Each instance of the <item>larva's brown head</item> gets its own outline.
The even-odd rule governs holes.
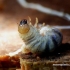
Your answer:
[[[30,29],[29,25],[28,24],[26,19],[22,19],[24,20],[21,20],[19,25],[18,26],[18,32],[22,34],[26,34]]]

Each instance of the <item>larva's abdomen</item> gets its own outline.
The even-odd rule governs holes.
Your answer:
[[[45,36],[46,46],[45,48],[47,48],[44,50],[48,50],[46,51],[51,52],[55,50],[62,42],[62,34],[61,33],[58,29],[54,28],[53,28],[46,26],[47,27],[43,27],[40,31],[40,34]]]

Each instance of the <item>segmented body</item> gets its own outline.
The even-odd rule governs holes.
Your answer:
[[[46,51],[51,52],[53,51],[61,44],[62,40],[62,36],[61,32],[57,29],[49,26],[44,26],[39,29],[34,26],[33,25],[26,22],[25,21],[27,20],[21,20],[23,21],[22,24],[20,22],[18,29],[20,36],[24,42],[23,46],[21,48],[23,53],[30,53],[28,52],[40,54]],[[23,28],[24,29],[21,28],[22,26]]]

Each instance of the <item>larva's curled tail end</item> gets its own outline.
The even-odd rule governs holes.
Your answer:
[[[21,20],[19,25],[18,26],[18,32],[22,34],[24,34],[28,33],[30,29],[29,24],[28,24],[26,19],[22,19],[24,20]]]

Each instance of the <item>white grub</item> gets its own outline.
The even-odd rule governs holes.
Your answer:
[[[31,22],[30,23],[26,22],[26,19],[22,20],[21,20],[20,24],[18,26],[18,31],[20,36],[25,44],[23,44],[21,48],[23,54],[24,53],[29,53],[29,52],[33,53],[40,54],[46,51],[49,52],[53,52],[62,42],[62,35],[60,31],[56,28],[50,27],[49,25],[45,26],[43,26],[39,29],[34,26],[33,26]],[[27,25],[29,30],[27,33],[26,31],[24,27],[27,27]],[[38,19],[36,18],[37,23],[36,23],[38,26]],[[22,26],[23,28],[24,29],[21,28]],[[23,33],[20,32],[21,30],[22,32]],[[23,31],[25,30],[25,32]]]
[[[35,9],[41,12],[52,15],[56,16],[61,17],[69,21],[70,21],[70,14],[66,13],[65,13],[62,11],[57,11],[43,6],[39,4],[29,3],[25,0],[17,0],[18,3],[23,7],[28,8]]]
[[[41,29],[38,29],[39,31],[37,31],[39,35],[39,33],[42,34],[40,36],[43,35],[43,34],[45,30],[44,29],[45,29],[45,27],[46,27],[46,30],[48,30],[48,28],[50,28],[49,25],[46,26],[44,22],[43,25],[38,23],[38,19],[36,18],[36,22],[35,22],[37,24],[38,27],[36,27]],[[22,47],[14,52],[11,52],[9,54],[6,54],[12,57],[12,56],[20,55],[21,51],[22,51],[22,49],[24,49],[26,45],[24,44],[24,41]],[[52,28],[58,28],[58,29],[70,29],[70,26],[52,26]],[[31,18],[29,17],[29,21],[28,22],[32,27]],[[20,34],[23,37],[23,35]],[[36,39],[38,36],[37,37],[35,36]],[[25,51],[22,52],[25,53]],[[35,25],[33,27],[36,28],[34,27]],[[37,35],[35,34],[35,35]],[[37,23],[36,22],[37,22]],[[44,27],[44,28],[43,28]],[[34,30],[34,29],[33,29]],[[50,32],[49,33],[50,33]],[[33,39],[34,40],[34,39]]]

